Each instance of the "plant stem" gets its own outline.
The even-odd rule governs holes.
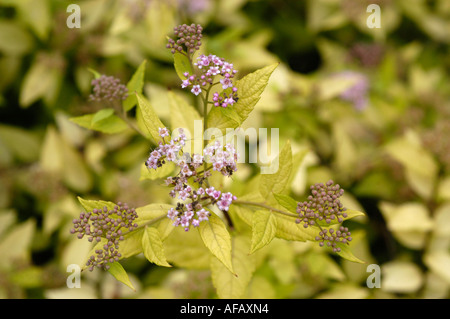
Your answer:
[[[115,111],[116,115],[120,117],[126,124],[127,122],[128,126],[134,130],[139,134],[144,137],[145,137],[144,133],[136,126],[135,127],[134,123],[129,120],[126,114],[126,113],[125,109],[124,111],[120,103],[114,103],[113,102],[112,107]]]
[[[167,214],[164,214],[151,220],[147,221],[131,231],[127,231],[122,233],[122,235],[125,235],[129,233],[133,232],[137,230],[153,224],[158,222],[167,217]]]
[[[226,211],[222,211],[224,215],[228,225],[231,231],[235,230],[234,229],[234,225],[230,216],[228,212]]]
[[[208,99],[210,91],[210,90],[212,86],[210,86],[206,91],[205,97],[202,96],[204,105],[203,106],[203,131],[202,138],[204,135],[205,130],[206,132],[207,126],[207,117]],[[204,163],[204,167],[203,171],[207,172],[207,165],[206,160]],[[208,180],[206,177],[205,181],[207,186],[210,187],[210,185]]]
[[[235,204],[237,204],[262,207],[274,212],[276,212],[285,215],[289,217],[293,217],[298,218],[298,215],[286,212],[275,208],[270,206],[263,203],[254,202],[248,201],[236,200],[232,202]]]

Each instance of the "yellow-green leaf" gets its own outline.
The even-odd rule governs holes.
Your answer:
[[[291,197],[287,195],[281,194],[274,194],[274,196],[278,203],[292,213],[296,213],[297,207],[297,201]]]
[[[192,75],[193,71],[188,57],[184,54],[177,52],[173,55],[174,57],[174,64],[175,70],[179,78],[183,80],[187,78],[183,75],[186,71],[187,72]]]
[[[93,130],[99,131],[103,133],[112,134],[120,133],[124,131],[129,128],[126,122],[114,114],[114,110],[110,109],[104,109],[92,114],[87,114],[82,116],[70,118],[71,121],[82,127]]]
[[[158,229],[151,227],[146,226],[142,238],[142,245],[144,256],[151,262],[161,266],[168,267],[172,267],[167,261],[164,252],[163,243],[160,235]]]
[[[195,147],[203,149],[203,123],[202,118],[195,108],[188,103],[185,99],[173,92],[168,92],[168,96],[170,111],[170,123],[172,131],[174,131],[178,128],[184,128],[187,139],[192,141],[191,146],[191,153],[196,152],[200,152],[200,150],[195,150]]]
[[[120,241],[118,251],[121,255],[121,259],[130,257],[138,254],[142,252],[142,239],[144,231],[144,230],[145,229],[141,228],[124,235],[124,240]]]
[[[243,237],[233,237],[232,258],[231,260],[232,266],[236,273],[236,275],[227,271],[227,267],[218,259],[216,257],[212,257],[211,262],[211,271],[212,281],[217,291],[218,297],[224,299],[241,298],[245,293],[252,277],[255,267],[255,262],[253,256],[248,256],[249,247],[249,243],[247,239]]]
[[[89,171],[84,160],[78,151],[64,139],[59,135],[55,128],[50,126],[48,127],[41,152],[41,157],[40,161],[41,165],[44,170],[61,174],[61,176],[66,185],[79,192],[86,192],[91,188],[93,183],[92,176]]]
[[[115,263],[110,264],[110,269],[109,267],[108,272],[112,275],[119,281],[123,283],[129,287],[133,290],[136,291],[129,278],[128,275],[121,264],[117,262],[113,262]]]
[[[165,126],[161,121],[158,116],[149,102],[142,94],[136,93],[138,105],[140,110],[142,114],[143,123],[151,137],[152,137],[154,141],[159,141],[160,139],[158,128],[164,128]]]
[[[139,225],[141,225],[144,223],[152,221],[155,223],[166,218],[168,210],[172,207],[173,207],[173,205],[165,204],[160,204],[154,203],[142,207],[136,208],[136,212],[138,216],[135,220],[134,222]]]
[[[144,60],[140,65],[130,80],[127,84],[128,96],[122,103],[124,111],[126,112],[132,109],[136,105],[137,101],[135,93],[141,94],[143,89],[144,83],[144,79],[146,63],[148,61]]]
[[[173,227],[174,229],[164,241],[164,249],[167,260],[172,264],[187,269],[209,269],[211,254],[208,248],[204,244],[199,234],[199,232],[192,230],[185,232],[183,228],[179,227]],[[169,224],[173,225],[173,222]]]
[[[262,68],[246,76],[236,82],[235,86],[238,90],[237,92],[239,100],[231,108],[231,110],[224,110],[220,107],[213,107],[207,115],[207,128],[217,128],[224,133],[227,128],[236,128],[247,118],[259,100],[267,84],[272,73],[278,65],[278,63]]]
[[[319,231],[314,227],[309,227],[305,229],[302,225],[295,222],[295,218],[279,214],[276,214],[275,217],[277,221],[277,226],[276,237],[281,238],[286,240],[301,241],[310,241],[314,239],[317,235]]]
[[[344,243],[338,242],[340,243],[336,243],[336,246],[342,249],[341,250],[340,252],[337,252],[338,255],[343,258],[352,262],[359,263],[366,263],[366,262],[361,260],[355,256],[353,254],[351,251],[350,246]]]
[[[272,212],[265,210],[259,210],[253,213],[252,237],[250,253],[253,253],[257,250],[269,244],[276,235],[277,224],[277,220]]]
[[[86,200],[80,197],[78,197],[78,199],[81,204],[86,211],[86,212],[90,212],[94,209],[102,209],[106,206],[108,210],[113,210],[116,205],[115,203],[109,201],[97,200]]]
[[[20,92],[19,101],[20,105],[25,108],[30,106],[31,104],[44,97],[56,87],[60,86],[58,82],[61,73],[61,69],[50,68],[40,61],[36,60],[29,70],[27,72],[23,80]]]
[[[208,220],[201,222],[199,227],[198,227],[200,235],[205,245],[217,259],[221,261],[226,267],[230,272],[234,273],[232,264],[231,259],[231,240],[230,235],[225,225],[221,219],[215,214],[211,213]]]
[[[233,109],[235,109],[240,118],[241,123],[247,118],[250,113],[254,108],[260,98],[262,93],[267,85],[270,77],[273,72],[280,63],[276,63],[271,65],[267,66],[247,75],[238,81],[236,83],[235,87],[238,89],[237,92],[239,99],[237,103],[233,105]]]
[[[145,180],[154,180],[167,177],[168,176],[173,172],[175,168],[175,164],[172,162],[168,162],[161,167],[155,170],[156,169],[150,168],[150,169],[146,167],[145,163],[144,162],[141,166],[140,175],[140,181]]]
[[[262,174],[260,181],[260,187],[259,189],[263,197],[267,198],[270,193],[276,194],[281,193],[285,189],[289,179],[292,169],[292,154],[290,142],[288,141],[279,154],[272,163],[277,169],[276,173],[270,174]]]
[[[0,266],[11,266],[15,260],[25,259],[25,260],[29,257],[30,251],[30,247],[34,235],[36,223],[33,219],[28,219],[28,220],[20,224],[14,226],[2,239],[0,243]]]

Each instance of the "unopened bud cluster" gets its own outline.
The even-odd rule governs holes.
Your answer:
[[[184,51],[191,55],[200,48],[201,44],[202,34],[203,28],[199,25],[193,24],[189,25],[184,24],[174,27],[174,34],[177,39],[176,41],[170,38],[169,39],[166,48],[171,49],[172,54]]]
[[[121,83],[119,79],[112,76],[101,75],[100,77],[92,80],[91,84],[93,87],[93,94],[90,95],[90,99],[94,101],[108,101],[125,100],[128,96],[128,90],[126,86]]]
[[[347,217],[346,209],[340,201],[339,198],[343,195],[344,191],[338,184],[334,184],[333,180],[329,180],[326,184],[320,183],[310,186],[311,194],[308,198],[308,201],[300,202],[297,205],[297,211],[299,218],[295,221],[298,223],[302,223],[305,228],[309,226],[315,225],[317,221],[324,221],[329,225],[332,221],[336,221],[340,223]]]
[[[172,162],[181,169],[176,176],[171,176],[166,179],[166,185],[173,188],[168,194],[172,197],[180,200],[183,202],[178,202],[177,207],[169,209],[167,216],[174,221],[174,226],[183,226],[187,232],[191,226],[198,227],[201,221],[207,220],[210,215],[209,211],[204,208],[208,205],[216,205],[221,211],[228,211],[229,207],[237,197],[230,193],[223,193],[212,186],[207,186],[207,181],[211,174],[211,169],[220,173],[225,176],[231,176],[237,169],[236,162],[238,158],[238,154],[233,145],[229,144],[223,145],[217,141],[203,150],[203,155],[195,153],[191,155],[187,153],[183,153],[182,149],[186,141],[186,137],[180,128],[178,137],[172,139],[166,138],[169,134],[167,128],[159,128],[159,133],[162,139],[156,149],[151,152],[146,164],[148,169],[157,169],[168,162]],[[208,167],[208,163],[213,165]]]
[[[133,221],[138,217],[134,208],[129,208],[127,204],[122,204],[120,201],[112,210],[105,206],[101,209],[94,209],[90,212],[82,212],[78,219],[73,219],[74,228],[70,230],[72,234],[77,233],[77,238],[82,239],[85,235],[91,243],[94,241],[99,242],[103,239],[106,239],[105,243],[102,248],[95,251],[96,255],[91,255],[86,264],[91,272],[96,267],[107,269],[109,268],[108,263],[112,263],[119,260],[121,255],[118,251],[120,241],[124,240],[124,231],[132,231],[139,226]]]
[[[316,236],[314,240],[319,241],[319,245],[322,247],[326,245],[327,247],[331,247],[334,252],[340,252],[341,248],[336,245],[339,243],[347,244],[352,240],[351,233],[347,227],[340,226],[339,230],[335,231],[334,229],[329,229],[328,231],[325,229],[319,232],[319,236]]]

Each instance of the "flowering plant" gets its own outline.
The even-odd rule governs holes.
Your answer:
[[[274,162],[278,163],[277,170],[269,174],[260,174],[252,181],[248,181],[244,191],[233,187],[233,179],[240,166],[241,153],[225,133],[239,127],[254,109],[278,64],[270,65],[236,80],[238,73],[231,62],[212,54],[196,54],[202,45],[202,26],[193,24],[174,27],[175,39],[168,38],[167,48],[173,53],[175,69],[180,79],[180,87],[201,100],[197,110],[175,93],[169,92],[171,117],[175,118],[169,128],[163,123],[142,92],[146,62],[143,62],[126,86],[111,78],[95,73],[93,99],[107,103],[111,106],[94,114],[72,119],[80,125],[107,133],[114,133],[128,126],[145,137],[153,145],[142,168],[141,179],[164,179],[168,190],[166,203],[153,203],[143,207],[132,208],[122,203],[79,199],[85,210],[73,223],[72,233],[95,243],[83,267],[92,271],[96,267],[107,269],[120,281],[133,287],[119,260],[142,253],[151,263],[167,267],[194,264],[198,267],[206,259],[218,297],[242,297],[256,267],[256,256],[276,238],[293,241],[318,242],[318,246],[331,247],[333,252],[351,261],[362,262],[350,252],[351,232],[341,223],[363,213],[345,208],[340,199],[344,191],[332,181],[311,186],[311,194],[304,203],[290,197],[288,185],[294,166],[303,160],[304,156],[293,156],[290,141],[286,142]],[[130,119],[127,113],[136,106],[136,120]],[[215,129],[214,139],[206,139],[207,131]],[[191,250],[193,256],[179,255],[175,252]],[[195,134],[197,122],[202,123],[199,134]],[[185,127],[177,127],[181,122]]]

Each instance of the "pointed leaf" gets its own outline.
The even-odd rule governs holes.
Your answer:
[[[278,65],[277,63],[258,70],[244,77],[236,82],[235,86],[238,90],[237,92],[239,100],[231,107],[232,111],[224,110],[220,107],[213,107],[208,114],[207,119],[207,128],[217,128],[224,132],[228,128],[235,128],[242,124],[251,112],[259,100],[261,95],[268,83],[270,77],[272,73]]]
[[[146,60],[144,60],[135,72],[130,80],[127,85],[128,92],[128,96],[122,103],[124,112],[126,112],[132,109],[136,105],[137,101],[135,93],[141,94],[144,86],[144,78],[145,74]]]
[[[109,117],[114,114],[114,109],[108,108],[104,109],[103,109],[95,113],[90,124],[93,125],[98,122]]]
[[[192,67],[188,57],[184,54],[177,52],[173,55],[174,57],[174,64],[175,70],[179,78],[183,80],[187,78],[183,75],[186,71],[187,72],[192,75],[193,73]]]
[[[80,197],[77,197],[79,201],[85,210],[88,212],[92,211],[94,209],[102,209],[106,206],[108,210],[113,210],[115,206],[118,206],[114,203],[109,201],[95,200],[87,200]]]
[[[163,244],[158,229],[151,227],[146,226],[143,233],[142,242],[142,246],[145,257],[152,263],[154,263],[160,266],[171,267],[171,266],[167,261],[164,252]]]
[[[182,227],[174,227],[172,232],[164,241],[164,249],[167,260],[172,264],[187,269],[209,269],[211,254],[208,248],[204,244],[198,231],[191,230],[186,233]],[[183,247],[189,247],[187,249]]]
[[[101,77],[101,74],[97,71],[91,68],[87,68],[89,69],[87,70],[93,74],[95,79],[97,79]]]
[[[115,263],[110,264],[110,269],[109,267],[108,272],[112,275],[119,281],[123,283],[129,287],[133,290],[136,291],[129,278],[128,275],[121,264],[117,262],[113,262]]]
[[[270,211],[264,210],[260,210],[253,213],[253,218],[252,237],[250,253],[253,253],[257,250],[269,244],[276,235],[277,225],[277,220],[274,215]]]
[[[201,222],[199,228],[199,232],[203,241],[205,245],[211,252],[215,256],[223,263],[230,272],[234,273],[231,261],[231,240],[230,235],[225,225],[221,219],[215,214],[211,213],[208,220]]]
[[[202,119],[200,115],[194,107],[190,105],[187,101],[175,93],[170,91],[168,94],[170,113],[171,129],[174,130],[177,128],[183,128],[188,129],[191,136],[194,132],[194,121]]]
[[[273,164],[277,167],[277,171],[272,174],[261,174],[260,186],[259,190],[260,190],[262,196],[266,198],[271,193],[275,194],[280,193],[285,189],[290,177],[292,169],[292,154],[290,142],[288,141],[279,154],[274,160]]]
[[[289,212],[296,213],[297,207],[298,202],[290,196],[282,194],[274,194],[274,196],[278,203],[289,211]]]
[[[160,140],[158,128],[164,128],[165,126],[161,121],[158,116],[149,102],[145,97],[138,93],[136,95],[139,108],[142,113],[143,122],[148,131],[148,132],[155,142]]]
[[[275,217],[277,221],[277,226],[276,237],[281,238],[286,240],[301,241],[309,241],[314,240],[318,233],[320,231],[314,227],[309,227],[305,229],[302,225],[295,222],[295,218],[279,214],[276,214]]]
[[[233,105],[234,110],[235,109],[241,120],[241,124],[247,117],[254,108],[260,98],[262,93],[267,85],[270,77],[273,72],[280,63],[276,63],[265,67],[245,76],[236,83],[237,92],[239,99],[237,103]]]
[[[129,128],[127,124],[120,118],[113,114],[115,112],[111,109],[105,109],[92,114],[87,114],[82,116],[70,118],[70,122],[71,121],[82,127],[92,130],[100,131],[100,132],[108,134],[113,134],[120,133],[124,131]]]
[[[142,239],[144,231],[143,227],[138,229],[124,235],[124,240],[120,241],[118,251],[121,255],[120,259],[127,258],[141,253],[142,251]]]
[[[154,203],[142,207],[136,208],[136,212],[138,216],[135,220],[134,222],[139,225],[143,225],[142,224],[150,221],[154,221],[155,224],[158,221],[163,220],[167,217],[167,213],[169,209],[173,207],[173,205],[165,204],[160,204]]]
[[[168,176],[173,172],[175,168],[175,164],[172,162],[168,162],[161,167],[156,170],[151,168],[150,169],[146,167],[145,163],[144,162],[141,166],[140,177],[139,181],[146,180],[154,180],[164,178]]]
[[[342,249],[340,250],[342,251],[335,253],[337,254],[341,257],[352,262],[359,263],[366,263],[366,262],[361,260],[355,256],[353,254],[350,249],[350,246],[346,244],[339,242],[341,243],[336,243],[336,246]]]
[[[233,239],[232,264],[233,268],[236,272],[236,275],[230,273],[222,262],[213,256],[211,262],[211,275],[213,284],[217,291],[218,296],[223,299],[240,298],[244,295],[251,280],[255,267],[255,258],[252,256],[248,256],[249,247],[249,243],[247,239],[243,237],[234,237]]]

